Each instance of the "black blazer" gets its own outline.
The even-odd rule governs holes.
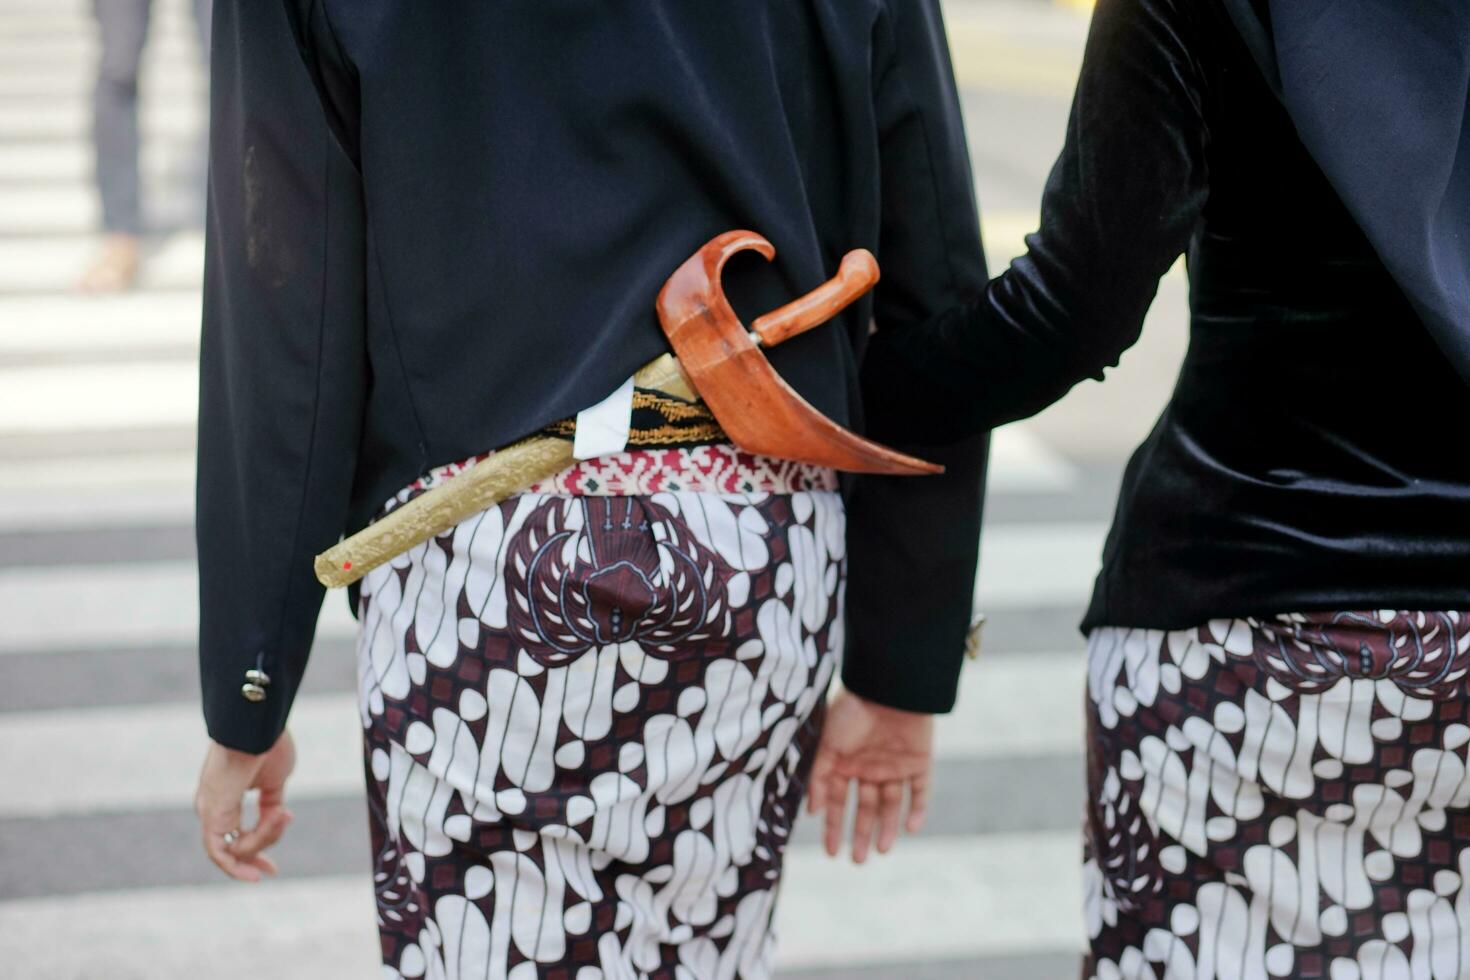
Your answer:
[[[1455,62],[1445,48],[1470,52],[1469,19],[1436,0],[1395,5],[1403,22],[1394,28],[1378,0],[1338,4],[1282,0],[1297,30],[1359,18],[1384,28],[1305,38],[1339,52],[1303,76],[1304,45],[1283,45],[1283,22],[1275,25],[1288,99],[1278,98],[1219,0],[1099,0],[1064,145],[1044,193],[1040,228],[1019,258],[980,295],[922,325],[877,336],[862,374],[880,436],[922,423],[951,435],[979,431],[1038,412],[1084,378],[1101,376],[1137,338],[1161,277],[1183,253],[1188,259],[1192,321],[1189,347],[1170,403],[1127,467],[1103,566],[1084,625],[1181,629],[1228,617],[1311,611],[1396,609],[1470,611],[1470,460],[1461,434],[1470,415],[1470,386],[1459,372],[1470,331],[1462,250],[1470,238],[1470,207],[1440,211],[1426,200],[1470,201],[1470,169],[1455,164],[1459,131],[1444,123],[1455,98],[1464,118],[1467,94],[1463,70],[1423,107],[1408,95],[1433,88],[1419,71],[1348,85],[1358,66],[1410,60],[1417,49],[1432,67]],[[1353,165],[1346,135],[1322,133],[1326,117],[1342,131],[1393,115],[1393,129],[1364,138],[1364,156]],[[1341,108],[1344,92],[1372,89],[1362,115]],[[1428,33],[1459,26],[1444,48],[1423,41]],[[1408,180],[1375,169],[1386,155]],[[1301,110],[1311,91],[1324,100],[1313,114]],[[1295,20],[1298,6],[1319,14],[1312,24]]]
[[[210,188],[200,403],[198,510],[204,708],[211,736],[229,746],[260,752],[278,736],[305,665],[322,593],[311,574],[312,555],[369,521],[388,496],[428,468],[502,445],[594,403],[666,346],[652,310],[662,280],[714,233],[748,226],[774,241],[777,261],[738,260],[726,277],[737,311],[750,318],[814,286],[832,273],[845,250],[864,245],[877,253],[884,277],[875,294],[831,325],[781,347],[771,358],[786,378],[828,415],[859,428],[867,424],[856,381],[870,330],[900,331],[982,288],[986,278],[964,136],[937,0],[750,0],[721,6],[674,0],[507,0],[493,4],[378,0],[220,0],[214,21]],[[899,440],[950,465],[945,478],[858,480],[849,491],[848,685],[871,698],[918,711],[948,710],[970,614],[985,457],[984,436],[942,451],[925,448],[920,428]],[[241,697],[246,669],[263,669],[272,679],[264,702]]]

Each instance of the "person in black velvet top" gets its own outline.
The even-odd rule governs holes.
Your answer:
[[[1460,966],[1435,965],[1433,976],[1470,976],[1470,828],[1466,670],[1470,668],[1470,336],[1470,9],[1462,4],[1237,0],[1099,0],[1062,152],[1050,176],[1029,250],[978,295],[918,327],[875,337],[862,373],[865,403],[882,407],[878,438],[922,428],[956,438],[1036,414],[1085,378],[1101,378],[1137,338],[1161,276],[1184,255],[1190,280],[1191,338],[1171,400],[1127,469],[1084,630],[1090,634],[1088,976],[1411,976],[1449,929]]]
[[[1211,617],[1271,611],[1368,607],[1447,608],[1466,601],[1470,563],[1470,456],[1447,445],[1443,422],[1470,417],[1470,390],[1304,146],[1220,5],[1112,2],[1099,9],[1064,150],[1046,186],[1040,230],[1027,238],[1028,251],[976,298],[919,328],[875,337],[863,378],[866,401],[884,408],[873,429],[880,439],[922,426],[957,436],[1031,416],[1086,378],[1099,378],[1137,338],[1160,277],[1184,254],[1190,277],[1191,340],[1172,399],[1128,469],[1101,577],[1084,624],[1181,628]]]

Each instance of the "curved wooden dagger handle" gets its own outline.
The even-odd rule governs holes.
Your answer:
[[[870,290],[880,280],[879,266],[874,256],[866,248],[851,251],[843,258],[836,276],[807,294],[752,321],[751,332],[762,346],[774,346],[829,320]]]
[[[735,445],[754,455],[803,462],[844,471],[896,475],[942,473],[944,468],[872,442],[841,426],[815,408],[778,375],[760,347],[765,342],[778,342],[822,321],[848,304],[877,279],[876,260],[863,251],[845,257],[838,277],[804,297],[760,319],[765,338],[741,322],[728,302],[719,279],[729,257],[751,249],[771,260],[776,251],[769,241],[750,231],[736,230],[716,236],[675,270],[659,293],[656,306],[660,324],[692,385]]]

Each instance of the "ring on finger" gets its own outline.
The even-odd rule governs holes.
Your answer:
[[[226,832],[222,835],[225,846],[228,847],[233,846],[239,840],[242,835],[242,831],[238,828]]]

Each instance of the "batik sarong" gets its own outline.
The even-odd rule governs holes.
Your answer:
[[[771,925],[785,846],[798,809],[842,635],[844,516],[831,471],[758,459],[719,446],[629,453],[592,461],[488,510],[367,575],[362,585],[359,657],[376,894],[385,978],[756,978],[770,975],[774,940]],[[400,493],[399,503],[458,470],[450,466]]]
[[[1085,866],[1087,929],[1092,950],[1084,974],[1099,978],[1330,978],[1334,980],[1459,980],[1470,976],[1470,702],[1466,684],[1470,658],[1470,613],[1385,611],[1224,620],[1177,632],[1100,628],[1090,636],[1088,845]]]

